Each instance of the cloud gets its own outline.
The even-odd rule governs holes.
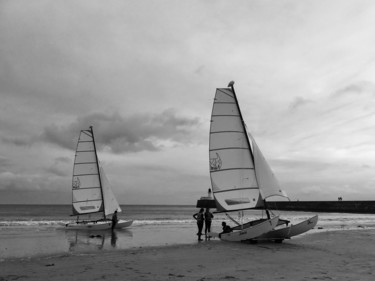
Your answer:
[[[54,1],[38,0],[31,2],[15,0],[0,2],[0,94],[2,98],[0,106],[0,185],[37,191],[45,188],[65,190],[70,200],[71,168],[79,131],[93,125],[102,162],[106,164],[114,182],[132,182],[135,199],[140,188],[152,194],[155,187],[161,191],[160,198],[148,197],[149,202],[167,202],[163,192],[178,187],[185,190],[208,189],[207,155],[209,118],[215,89],[234,79],[245,119],[251,131],[282,182],[297,193],[322,194],[332,190],[334,195],[350,178],[341,179],[343,174],[350,176],[362,186],[370,186],[370,181],[364,182],[360,178],[373,178],[369,171],[375,157],[374,71],[373,46],[374,4],[345,1],[338,6],[336,2],[329,3],[292,1],[281,1],[273,6],[254,1],[242,1],[236,6],[224,2],[214,5],[209,1],[183,1],[177,5],[168,0],[164,4],[139,1],[113,1],[105,5],[100,1]],[[180,201],[191,202],[193,196],[185,193]],[[278,157],[284,157],[291,162],[277,162]],[[233,17],[222,17],[226,13]],[[153,171],[156,166],[163,169]]]
[[[65,148],[74,150],[76,145],[75,139],[77,139],[79,131],[93,126],[97,144],[99,148],[107,149],[114,153],[149,151],[158,151],[170,146],[187,145],[193,142],[196,130],[199,130],[200,124],[199,118],[191,118],[179,116],[174,109],[169,109],[160,113],[150,114],[146,113],[123,117],[116,113],[112,114],[96,113],[78,118],[74,123],[66,126],[62,126],[52,125],[45,127],[40,139],[46,142],[52,143]]]
[[[5,171],[9,168],[11,167],[11,163],[9,159],[0,155],[0,172]]]
[[[311,103],[312,103],[312,100],[303,98],[304,97],[295,97],[295,98],[291,104],[289,106],[289,110],[293,111],[298,109],[300,107],[306,104]]]
[[[57,178],[53,176],[49,176],[40,174],[31,175],[27,174],[22,174],[10,172],[4,172],[0,174],[0,183],[1,181],[0,188],[2,190],[27,190],[31,191],[58,190],[59,186]]]
[[[67,164],[68,164],[72,165],[73,163],[71,158],[65,157],[59,157],[57,158],[56,158],[53,164],[45,169],[45,171],[49,174],[51,174],[60,177],[66,177],[70,176],[66,169]]]
[[[31,144],[35,141],[30,138],[12,137],[1,137],[1,141],[5,144],[11,144],[17,146],[26,146]]]
[[[67,177],[70,175],[65,171],[56,166],[51,166],[46,169],[46,173],[47,171],[50,175],[51,174],[61,177]]]
[[[334,99],[340,98],[351,97],[359,97],[359,95],[370,95],[375,97],[375,83],[374,83],[370,81],[359,81],[357,82],[346,86],[341,89],[335,91],[329,96]]]

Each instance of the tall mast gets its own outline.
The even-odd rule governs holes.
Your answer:
[[[97,168],[98,172],[100,188],[102,198],[103,210],[103,215],[104,219],[106,218],[105,213],[105,203],[103,191],[102,187],[102,183],[100,171],[99,162],[97,154],[96,145],[94,135],[93,128],[94,127],[90,126],[91,133],[92,135],[94,148],[96,161]]]
[[[252,152],[251,151],[251,147],[249,139],[247,134],[247,130],[245,124],[240,108],[234,88],[234,81],[231,81],[228,86],[230,86],[234,96],[239,113],[241,120],[242,124],[246,137],[247,143],[249,148],[250,154],[252,158],[252,159],[254,163],[254,156]]]
[[[251,151],[251,147],[250,142],[245,124],[239,104],[234,88],[234,81],[231,81],[228,86],[230,86],[231,89],[233,93],[238,109],[241,120],[246,137],[247,143],[249,147],[250,154],[254,164],[255,162],[255,161],[253,153]],[[266,211],[267,217],[270,218],[270,216],[267,206],[266,200],[262,198],[263,199],[264,207]],[[258,183],[258,180],[255,172],[255,177]]]

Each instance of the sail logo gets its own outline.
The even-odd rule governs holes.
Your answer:
[[[231,199],[225,199],[226,204],[229,206],[241,204],[247,204],[251,203],[249,198],[235,198]],[[255,199],[252,200],[255,201]]]
[[[216,171],[221,169],[222,163],[221,159],[218,153],[216,153],[217,158],[210,158],[210,170],[212,171]]]
[[[75,177],[73,180],[72,185],[73,189],[78,189],[80,186],[80,181],[78,177]]]
[[[97,208],[94,206],[81,206],[80,209],[84,211],[95,209]]]

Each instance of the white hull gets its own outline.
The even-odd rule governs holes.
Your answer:
[[[92,221],[75,223],[77,222],[66,224],[65,227],[68,230],[105,230],[112,229],[112,223],[109,219],[105,221],[98,221],[96,222]],[[119,220],[116,226],[115,225],[115,229],[120,229],[128,227],[133,223],[133,220],[126,221],[124,220]]]
[[[246,228],[242,229],[236,230],[237,226],[234,231],[229,233],[225,233],[221,234],[221,240],[228,241],[232,241],[236,242],[248,240],[255,238],[274,229],[278,223],[279,217],[274,217],[274,218],[267,220],[264,221],[254,225],[246,224],[245,223]],[[219,237],[219,233],[213,233],[211,232],[207,235],[214,237]]]
[[[255,238],[254,240],[273,240],[279,242],[280,242],[285,239],[289,239],[294,236],[299,235],[308,231],[314,228],[316,225],[318,221],[318,215],[315,216],[310,218],[295,225],[290,225],[279,229],[275,229],[260,236]]]

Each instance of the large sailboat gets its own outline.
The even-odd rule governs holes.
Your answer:
[[[277,180],[252,136],[248,133],[233,86],[235,82],[231,81],[227,88],[217,88],[212,110],[210,132],[209,149],[210,171],[211,184],[217,211],[226,213],[229,218],[237,224],[230,233],[221,233],[220,239],[230,241],[238,241],[268,239],[280,242],[285,239],[313,228],[316,224],[319,217],[315,216],[297,225],[291,225],[289,221],[281,219],[277,216],[273,216],[267,208],[267,199],[273,196],[287,197],[286,193],[281,189]],[[265,209],[266,217],[242,224],[233,219],[228,213],[233,212],[240,212],[251,209],[261,209]],[[219,233],[209,233],[210,236],[217,237]]]
[[[74,163],[72,183],[72,208],[73,212],[72,216],[77,216],[77,221],[65,225],[67,229],[81,229],[100,230],[112,228],[112,221],[110,216],[116,212],[122,211],[112,191],[110,184],[98,159],[93,129],[91,125],[89,130],[81,130],[77,145]],[[114,228],[116,229],[128,227],[132,224],[133,220],[119,220]]]

